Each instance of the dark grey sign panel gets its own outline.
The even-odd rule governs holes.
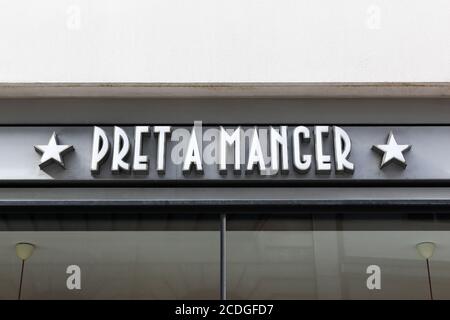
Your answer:
[[[331,126],[304,126],[288,125],[284,136],[281,125],[257,127],[257,143],[255,143],[255,127],[224,126],[224,130],[231,136],[239,127],[240,145],[231,143],[226,145],[226,170],[220,170],[222,137],[220,126],[171,126],[165,139],[161,140],[155,126],[123,126],[119,127],[107,126],[97,127],[107,140],[95,142],[94,126],[42,127],[0,127],[0,182],[84,182],[88,183],[124,181],[157,184],[186,181],[196,184],[202,181],[218,183],[253,181],[263,184],[274,182],[344,181],[350,183],[369,181],[450,181],[450,126],[349,126],[335,127]],[[236,167],[235,148],[240,150],[240,163]],[[193,129],[196,133],[196,144],[190,143]],[[193,146],[199,148],[199,155],[192,151]],[[200,156],[201,163],[196,162],[195,156]],[[274,155],[278,165],[273,165]],[[106,147],[103,158],[101,150]],[[164,160],[164,168],[159,167]],[[136,139],[142,140],[136,145]],[[186,163],[188,155],[191,161]],[[92,169],[97,164],[97,170]]]

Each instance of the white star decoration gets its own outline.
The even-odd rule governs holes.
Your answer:
[[[58,164],[64,168],[64,163],[62,157],[66,153],[74,150],[73,145],[58,145],[57,136],[54,131],[47,145],[35,145],[34,147],[36,151],[42,154],[41,159],[39,166],[42,169],[54,162]]]
[[[381,145],[373,145],[371,149],[384,155],[381,162],[380,169],[388,165],[393,162],[396,163],[404,168],[407,166],[406,161],[404,157],[403,152],[408,151],[411,147],[411,145],[399,145],[396,140],[391,130],[388,137],[387,144]]]

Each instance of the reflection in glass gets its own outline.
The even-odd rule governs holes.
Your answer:
[[[418,254],[415,247],[417,243],[424,241],[432,241],[437,244],[436,251],[430,262],[434,299],[450,299],[450,234],[448,230],[448,219],[414,219],[410,221],[392,217],[386,220],[374,217],[361,219],[344,217],[304,216],[261,215],[257,217],[242,215],[240,216],[229,216],[227,238],[227,290],[229,299],[430,299],[426,263]],[[367,286],[368,273],[366,268],[371,265],[378,265],[381,270],[381,290],[369,290]],[[396,225],[405,230],[395,230],[392,225]],[[432,231],[431,226],[437,229]]]
[[[198,216],[186,215],[177,219],[171,216],[160,215],[129,218],[110,216],[93,215],[85,219],[81,216],[68,220],[51,218],[47,219],[16,217],[5,220],[4,228],[17,230],[21,228],[28,231],[0,231],[0,299],[17,299],[19,285],[21,261],[15,255],[15,243],[24,241],[36,244],[36,249],[32,256],[27,260],[24,272],[22,292],[22,299],[218,299],[220,291],[219,221],[217,216],[210,215],[204,218]],[[71,265],[78,265],[81,269],[81,290],[68,290],[66,286],[67,277],[66,268]],[[129,230],[127,231],[99,231],[107,228],[114,230]],[[62,231],[65,227],[73,231]],[[32,231],[37,228],[44,231]]]

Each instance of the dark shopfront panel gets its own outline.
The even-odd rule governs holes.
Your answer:
[[[15,243],[24,241],[34,243],[37,248],[25,265],[21,299],[220,299],[225,287],[227,299],[429,299],[430,295],[426,264],[414,248],[417,242],[433,240],[438,244],[431,263],[432,290],[435,299],[450,299],[449,245],[450,208],[446,206],[421,206],[375,205],[308,207],[256,206],[177,206],[173,207],[149,206],[42,206],[3,206],[0,216],[0,265],[0,299],[17,299],[21,265],[13,250]],[[68,290],[66,286],[66,267],[76,264],[82,271],[82,290]],[[380,266],[382,273],[382,290],[367,290],[367,269],[371,265]],[[225,254],[220,253],[225,240]]]
[[[0,299],[17,299],[22,265],[13,250],[17,242],[32,242],[37,248],[23,266],[21,299],[346,299],[429,299],[432,292],[435,299],[450,299],[450,216],[449,165],[446,139],[450,122],[449,94],[424,99],[408,98],[279,98],[174,98],[54,98],[0,99],[1,116],[0,141],[3,151],[13,149],[18,152],[5,152],[0,162]],[[257,173],[236,175],[228,168],[228,181],[220,176],[215,165],[209,165],[202,176],[185,176],[181,169],[170,167],[163,178],[155,173],[155,153],[150,152],[151,173],[146,176],[112,172],[109,157],[100,176],[93,176],[89,169],[91,153],[91,131],[96,125],[104,129],[113,147],[113,127],[121,126],[132,144],[136,125],[167,125],[189,128],[199,119],[206,126],[252,127],[307,126],[312,136],[316,126],[329,126],[330,139],[324,142],[324,153],[333,155],[333,126],[343,127],[353,143],[349,159],[355,166],[354,170],[336,172],[336,160],[333,156],[331,172],[317,172],[314,162],[306,173],[261,177]],[[55,130],[62,145],[74,145],[75,151],[64,156],[65,170],[54,163],[39,168],[42,155],[33,145],[46,145]],[[405,162],[396,161],[381,169],[382,154],[371,145],[388,144],[390,130],[404,152]],[[430,261],[430,278],[424,259],[417,254],[416,243],[434,241],[437,249]],[[66,268],[71,265],[79,265],[82,275],[81,290],[68,290]],[[381,290],[369,290],[367,267],[376,265],[381,269]],[[312,144],[301,150],[316,157]]]

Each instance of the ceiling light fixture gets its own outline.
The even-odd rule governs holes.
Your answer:
[[[416,248],[420,256],[426,260],[427,272],[429,288],[430,295],[430,299],[433,300],[433,295],[430,270],[429,260],[433,255],[436,247],[435,243],[431,242],[421,242],[416,245]]]
[[[18,296],[18,300],[20,300],[21,299],[22,285],[24,270],[25,260],[26,260],[32,255],[35,248],[36,247],[32,244],[28,243],[17,243],[15,249],[16,247],[16,254],[18,258],[22,260],[21,270],[19,288]]]

